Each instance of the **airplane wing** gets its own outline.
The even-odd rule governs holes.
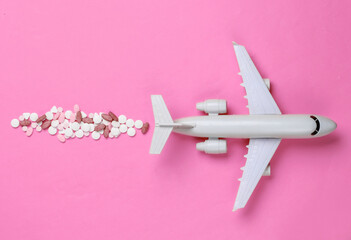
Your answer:
[[[247,158],[246,165],[242,168],[243,172],[242,178],[238,180],[241,181],[238,192],[236,198],[233,210],[234,211],[245,206],[266,168],[282,139],[251,139],[248,146],[248,154],[244,156]]]
[[[243,86],[245,87],[247,95],[246,97],[248,100],[248,106],[250,114],[281,114],[281,113],[277,105],[266,86],[263,80],[251,59],[244,46],[239,45],[233,42],[234,48],[239,66],[240,70],[240,74],[243,79]]]

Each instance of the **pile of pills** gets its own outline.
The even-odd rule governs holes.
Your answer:
[[[36,113],[24,113],[17,119],[11,119],[11,126],[15,128],[20,126],[27,136],[31,136],[35,130],[40,133],[43,130],[47,130],[49,134],[53,136],[56,135],[59,141],[63,143],[68,139],[77,137],[78,138],[91,135],[93,139],[98,140],[102,135],[106,138],[117,138],[122,133],[126,133],[127,135],[132,137],[136,135],[136,131],[139,130],[145,135],[150,127],[148,122],[143,123],[141,120],[128,119],[125,115],[120,115],[117,117],[113,112],[103,113],[91,113],[87,114],[80,110],[79,105],[74,105],[73,111],[70,110],[64,111],[62,107],[52,107],[51,110],[40,116]]]

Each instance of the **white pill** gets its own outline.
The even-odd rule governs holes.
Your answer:
[[[93,119],[94,123],[98,124],[101,123],[102,119],[99,114],[95,113]]]
[[[111,132],[110,132],[113,136],[118,137],[120,135],[120,131],[117,127],[113,127],[111,130]]]
[[[57,111],[58,109],[58,112],[63,112],[63,108],[62,107],[58,107]]]
[[[120,125],[120,123],[116,121],[112,121],[112,123],[111,123],[113,127],[119,127]]]
[[[127,127],[133,127],[134,125],[134,120],[132,119],[128,119],[126,122]]]
[[[50,111],[50,112],[55,113],[59,112],[58,111],[57,107],[55,106],[53,106]]]
[[[28,127],[27,126],[23,126],[22,129],[25,133],[28,129]]]
[[[93,131],[92,134],[92,138],[96,140],[98,140],[100,138],[101,134],[99,132]]]
[[[58,120],[54,120],[51,122],[51,126],[55,128],[58,127],[59,123],[59,121]]]
[[[46,115],[47,120],[52,120],[53,118],[53,113],[52,112],[48,112],[44,115]]]
[[[75,138],[76,136],[75,132],[74,131],[71,137],[71,138]]]
[[[84,133],[82,129],[80,129],[75,133],[77,138],[82,138],[84,135]]]
[[[12,119],[11,121],[11,125],[13,128],[17,128],[19,125],[19,120],[17,119]]]
[[[93,124],[89,124],[89,128],[90,126],[89,132],[93,132],[95,128],[95,125]]]
[[[70,119],[72,114],[72,111],[68,110],[65,112],[65,117],[66,119]]]
[[[37,127],[38,125],[36,122],[32,122],[31,126],[33,129]]]
[[[36,129],[37,132],[41,132],[42,130],[41,126],[37,126]]]
[[[85,132],[89,132],[90,130],[90,125],[88,123],[84,123],[81,127],[81,129]]]
[[[125,115],[120,115],[118,118],[119,123],[125,123],[127,119]]]
[[[74,131],[78,131],[80,128],[80,124],[77,122],[73,122],[71,126]]]
[[[136,120],[135,122],[135,126],[137,129],[141,129],[143,125],[143,122],[140,120]]]
[[[41,122],[37,123],[38,126],[41,126],[43,122],[42,120]]]
[[[85,112],[81,111],[82,117],[83,118],[87,117],[87,114]]]
[[[105,120],[104,118],[102,121],[102,123],[107,126],[110,124],[110,122]]]
[[[110,131],[109,136],[109,138],[113,138],[114,137],[112,133]]]
[[[51,135],[55,135],[57,132],[57,128],[50,126],[48,130],[49,134]]]
[[[85,137],[86,136],[89,136],[91,134],[88,132],[84,132]]]
[[[123,133],[127,132],[128,127],[124,124],[121,124],[119,128],[120,132]]]
[[[30,117],[30,113],[23,113],[23,115],[24,119],[28,119]]]
[[[133,128],[129,128],[127,131],[127,134],[132,137],[135,136],[136,132],[137,131]]]
[[[67,137],[71,137],[73,134],[73,132],[71,128],[67,128],[65,131],[65,136]]]
[[[32,121],[36,121],[38,118],[38,114],[36,113],[31,113],[30,116],[30,120]]]

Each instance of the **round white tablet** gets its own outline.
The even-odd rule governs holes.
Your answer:
[[[65,137],[71,137],[73,134],[73,132],[71,128],[67,128],[65,131]]]
[[[98,140],[100,137],[101,136],[99,132],[93,131],[92,136],[92,137],[94,140]]]
[[[30,117],[30,113],[23,113],[23,115],[24,119],[28,119]]]
[[[110,133],[114,136],[116,137],[120,135],[120,131],[117,127],[113,127],[112,129],[111,127],[111,132]]]
[[[59,121],[58,120],[54,120],[51,122],[51,126],[55,128],[57,128],[59,124]]]
[[[110,131],[109,136],[109,138],[113,138],[114,137]]]
[[[137,129],[141,129],[143,125],[143,122],[140,120],[136,120],[135,122],[135,126]]]
[[[71,126],[74,131],[75,131],[79,130],[80,126],[81,125],[77,122],[73,122]]]
[[[53,106],[50,111],[53,113],[57,113],[58,111],[57,107],[55,106]]]
[[[89,124],[90,129],[88,130],[91,132],[93,132],[95,128],[95,125],[93,124]]]
[[[85,132],[89,132],[90,130],[90,125],[88,123],[84,123],[81,127],[81,129]]]
[[[48,120],[52,120],[53,118],[53,113],[52,112],[48,112],[44,115],[46,115],[46,119]]]
[[[95,113],[93,119],[94,123],[98,124],[101,123],[102,119],[99,114]]]
[[[91,134],[88,132],[84,132],[84,136],[89,136]]]
[[[116,121],[112,121],[112,123],[111,123],[113,127],[119,127],[120,125],[120,123]]]
[[[127,134],[132,137],[135,136],[136,132],[137,131],[133,128],[129,128],[127,131]]]
[[[31,126],[33,129],[37,127],[38,125],[36,122],[32,122]]]
[[[55,135],[57,132],[57,128],[50,126],[48,130],[49,134],[51,135]]]
[[[15,128],[17,128],[19,125],[19,120],[17,119],[12,119],[11,122],[11,126]]]
[[[65,112],[65,117],[66,119],[70,119],[72,114],[72,111],[68,110]]]
[[[36,121],[38,118],[38,114],[36,113],[31,113],[30,116],[30,120],[32,121]]]
[[[77,138],[82,138],[84,135],[84,133],[82,129],[79,129],[75,134]]]
[[[118,118],[119,123],[125,123],[127,119],[125,115],[120,115]]]
[[[27,126],[23,126],[22,129],[25,133],[28,129],[28,127]]]
[[[36,129],[37,132],[41,132],[42,130],[41,126],[37,126]]]
[[[107,127],[110,123],[110,122],[105,120],[104,118],[102,121],[103,125],[104,123]]]
[[[119,128],[120,132],[123,133],[127,132],[127,128],[128,129],[126,125],[125,124],[121,124]]]
[[[132,119],[128,119],[126,122],[127,127],[129,127],[129,128],[134,126],[134,120]]]

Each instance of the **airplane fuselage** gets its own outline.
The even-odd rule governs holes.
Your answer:
[[[336,127],[335,122],[325,117],[317,115],[297,114],[284,114],[280,115],[213,115],[188,117],[174,120],[175,123],[178,123],[184,126],[193,126],[191,127],[174,127],[173,131],[181,134],[198,137],[231,138],[312,138],[326,135],[333,131]]]

